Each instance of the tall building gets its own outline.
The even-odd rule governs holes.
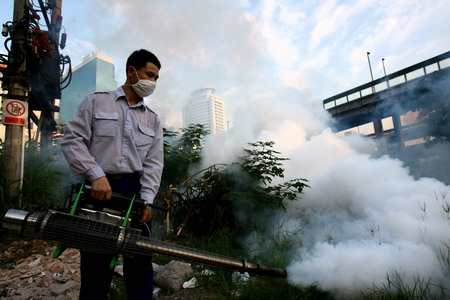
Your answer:
[[[227,122],[224,101],[214,94],[215,90],[214,88],[201,88],[193,91],[187,103],[183,108],[183,126],[186,127],[193,124],[202,124],[209,133],[214,135],[222,133],[227,131]]]
[[[70,83],[67,88],[63,89],[62,93],[59,118],[65,121],[69,121],[72,117],[73,113],[85,97],[89,94],[95,92],[107,91],[116,89],[118,85],[114,78],[114,63],[112,59],[102,55],[92,53],[84,58],[83,62],[72,70],[72,78]]]

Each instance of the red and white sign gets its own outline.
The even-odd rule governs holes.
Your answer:
[[[2,114],[3,112],[3,124],[8,125],[17,125],[24,126],[28,115],[28,103],[24,101],[17,100],[5,99],[2,105],[3,109]]]

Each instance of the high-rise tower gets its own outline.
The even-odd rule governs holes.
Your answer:
[[[113,60],[105,56],[93,53],[85,57],[82,63],[74,68],[73,67],[71,81],[68,87],[62,90],[62,94],[60,108],[60,119],[67,121],[71,119],[74,112],[79,105],[86,96],[91,93],[96,92],[115,90],[118,85],[114,78],[114,64]]]
[[[224,101],[214,94],[215,90],[214,88],[201,88],[192,92],[187,104],[183,107],[183,126],[187,127],[192,124],[202,124],[209,133],[214,135],[222,133],[227,131],[227,122]]]

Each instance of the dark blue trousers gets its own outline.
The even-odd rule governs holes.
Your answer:
[[[113,271],[110,267],[112,256],[98,254],[84,251],[80,251],[81,256],[80,269],[81,277],[80,300],[106,300],[113,276]],[[123,264],[125,286],[127,291],[128,300],[144,300],[152,299],[153,291],[153,279],[152,256],[136,255],[134,258],[124,257],[124,266]],[[108,179],[114,192],[119,193],[127,197],[131,197],[140,190],[139,180],[135,178],[121,178],[117,179],[117,176],[108,176]],[[142,229],[142,236],[150,236],[150,233],[145,225]],[[151,229],[151,221],[146,225]]]

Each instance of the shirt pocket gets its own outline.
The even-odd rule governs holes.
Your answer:
[[[135,139],[135,144],[139,151],[145,151],[149,149],[154,139],[155,135],[154,129],[152,128],[147,127],[141,124],[138,124],[138,130]]]
[[[118,128],[119,112],[108,112],[96,111],[94,114],[95,121],[94,126],[94,135],[101,137],[105,137],[112,138],[117,136]]]

